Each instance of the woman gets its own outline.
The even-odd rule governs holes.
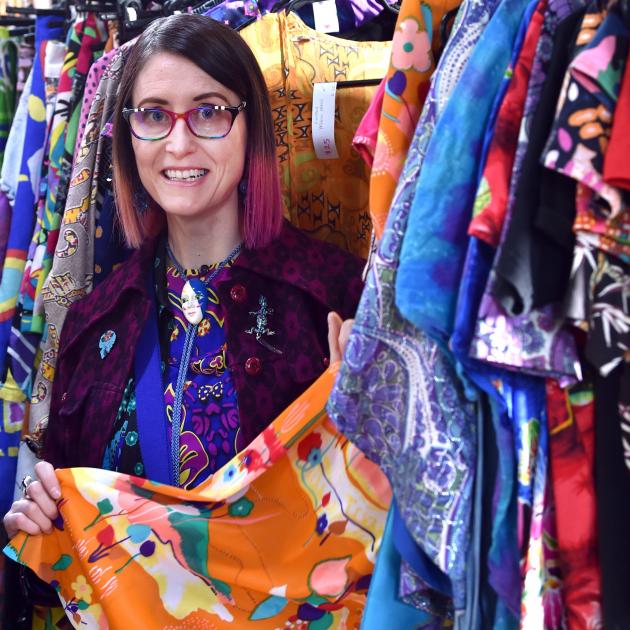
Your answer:
[[[264,80],[252,53],[236,32],[203,16],[180,15],[155,21],[139,39],[129,56],[121,81],[113,127],[114,186],[121,228],[134,254],[87,297],[71,306],[62,332],[49,419],[37,481],[26,479],[23,500],[16,501],[3,521],[10,537],[20,530],[33,534],[50,531],[60,493],[53,468],[76,466],[102,467],[193,489],[245,446],[323,372],[329,361],[338,359],[350,325],[341,321],[354,313],[361,288],[361,261],[331,245],[311,240],[282,219],[272,118]]]

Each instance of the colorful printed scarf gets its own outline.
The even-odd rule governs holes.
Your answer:
[[[205,628],[244,627],[256,620],[256,627],[269,629],[299,623],[312,630],[331,628],[359,628],[375,558],[381,543],[391,492],[384,474],[338,432],[324,410],[339,365],[334,365],[245,449],[193,492],[109,471],[86,468],[58,470],[63,498],[52,535],[17,535],[5,550],[10,557],[28,566],[56,589],[75,628]]]

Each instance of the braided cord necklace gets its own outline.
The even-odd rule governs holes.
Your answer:
[[[172,485],[179,487],[180,475],[180,463],[179,459],[182,406],[185,382],[191,355],[196,339],[199,323],[203,317],[207,300],[206,289],[209,284],[226,265],[230,264],[240,252],[243,246],[242,241],[232,250],[224,260],[220,262],[209,276],[204,281],[196,280],[186,280],[181,296],[182,303],[185,295],[197,295],[201,312],[201,318],[190,316],[186,311],[184,314],[189,323],[187,330],[176,382],[172,420],[171,459],[171,477]],[[186,272],[174,255],[168,243],[165,250],[182,278],[186,278]],[[199,299],[199,290],[203,288],[203,296]]]

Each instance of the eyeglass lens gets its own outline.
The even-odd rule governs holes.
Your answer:
[[[216,110],[212,108],[201,108],[189,111],[186,120],[192,132],[198,136],[207,137],[222,137],[228,134],[232,125],[233,117],[229,110]],[[130,115],[129,122],[133,131],[137,136],[148,139],[159,139],[168,135],[173,124],[170,115],[158,108],[145,111],[134,112]]]

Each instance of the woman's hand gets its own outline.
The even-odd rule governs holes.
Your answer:
[[[330,364],[341,360],[349,339],[351,330],[354,323],[354,319],[350,319],[343,321],[339,315],[335,312],[328,313],[328,337],[330,357]]]
[[[56,502],[61,496],[60,487],[53,466],[47,462],[38,462],[35,466],[35,471],[39,480],[29,484],[26,489],[24,498],[16,501],[12,504],[11,508],[4,518],[4,526],[10,539],[20,531],[33,535],[41,533],[50,533],[52,529],[52,520],[57,517],[58,513]]]

